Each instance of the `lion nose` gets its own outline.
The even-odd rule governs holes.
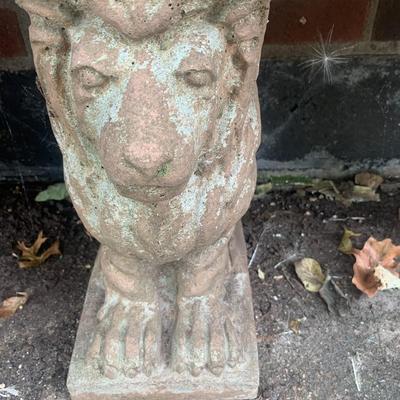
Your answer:
[[[154,143],[141,143],[139,144],[132,144],[128,145],[124,153],[125,161],[129,167],[133,168],[139,172],[147,178],[153,178],[159,176],[165,176],[168,171],[168,168],[172,160],[172,156],[168,150],[162,147],[162,143],[158,144]]]

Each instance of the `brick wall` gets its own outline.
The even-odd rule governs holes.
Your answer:
[[[272,0],[271,6],[270,19],[265,40],[264,56],[275,58],[303,56],[309,54],[312,44],[319,41],[320,35],[326,41],[332,29],[332,48],[350,48],[350,54],[400,54],[400,0]]]
[[[14,0],[0,0],[0,71],[8,70],[17,71],[33,69],[32,55],[29,43],[28,34],[29,16],[15,4]]]
[[[291,56],[302,56],[309,53],[310,45],[318,40],[319,34],[326,38],[333,27],[332,45],[340,48],[345,44],[352,44],[352,52],[360,54],[400,54],[400,0],[272,0],[271,7],[270,19],[265,40],[264,56],[277,58]],[[13,0],[1,0],[0,5],[0,69],[24,70],[32,68],[31,55],[27,35],[28,17],[15,4]]]

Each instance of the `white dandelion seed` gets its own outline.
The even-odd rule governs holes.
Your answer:
[[[324,82],[332,85],[333,79],[333,72],[336,65],[342,64],[347,62],[348,58],[342,55],[345,51],[353,47],[353,46],[338,49],[334,50],[330,50],[334,27],[333,25],[327,36],[326,41],[323,37],[321,33],[319,33],[319,47],[312,47],[315,56],[300,64],[306,69],[310,69],[310,81],[318,74],[322,73]]]

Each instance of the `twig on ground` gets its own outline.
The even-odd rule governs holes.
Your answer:
[[[330,218],[329,217],[329,221],[336,222],[345,222],[349,220],[352,220],[361,222],[366,220],[366,217],[353,217],[339,218],[335,215]]]
[[[286,280],[292,288],[294,292],[298,295],[305,301],[305,299],[302,294],[302,293],[297,290],[297,289],[291,281],[289,276],[288,276],[287,272],[283,267],[282,272],[282,273]]]
[[[259,243],[257,243],[257,244],[254,251],[249,263],[249,267],[247,268],[251,269],[253,265],[255,259],[259,248]]]
[[[360,375],[361,361],[358,353],[356,353],[355,356],[351,357],[350,358],[352,365],[354,377],[356,385],[358,391],[361,392],[361,379]]]
[[[282,265],[289,261],[291,261],[298,257],[299,255],[295,253],[295,254],[290,255],[289,257],[281,261],[274,266],[273,269],[277,269],[278,268]]]

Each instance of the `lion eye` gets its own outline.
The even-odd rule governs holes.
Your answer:
[[[211,71],[207,70],[190,70],[183,73],[183,78],[187,84],[191,86],[200,88],[202,87],[211,86],[214,81],[214,77]]]
[[[77,78],[82,86],[86,89],[91,89],[104,86],[108,82],[109,78],[101,73],[90,67],[80,67],[76,72]]]

